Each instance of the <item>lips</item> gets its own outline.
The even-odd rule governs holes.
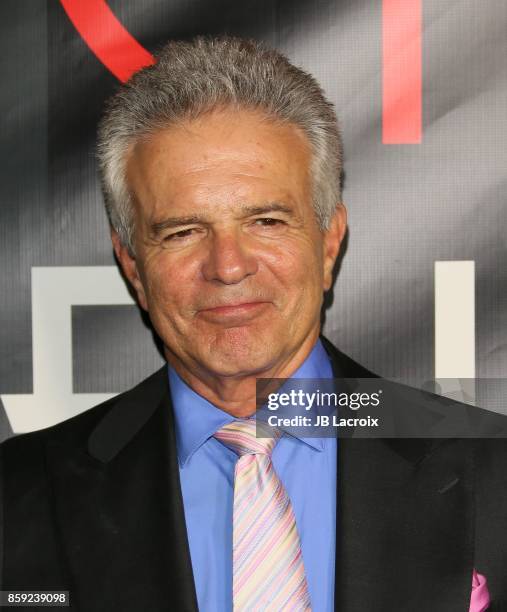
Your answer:
[[[247,300],[239,303],[227,304],[205,309],[199,311],[199,315],[203,318],[212,322],[228,322],[232,321],[236,322],[247,321],[257,316],[268,307],[269,302],[259,301],[248,302]]]

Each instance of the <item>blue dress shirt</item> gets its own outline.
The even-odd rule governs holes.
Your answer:
[[[169,379],[175,417],[177,449],[185,517],[199,610],[203,612],[232,612],[232,522],[234,471],[237,455],[211,436],[221,427],[234,420],[233,416],[218,408],[196,393],[169,367]],[[272,456],[273,465],[291,500],[301,541],[302,553],[313,612],[330,612],[334,610],[337,442],[336,438],[299,438],[285,433],[276,444]],[[305,361],[290,378],[333,378],[329,356],[319,340]]]

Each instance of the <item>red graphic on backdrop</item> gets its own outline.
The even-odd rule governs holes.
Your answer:
[[[422,141],[422,53],[421,49],[422,29],[422,0],[382,0],[382,68],[383,72],[382,87],[382,123],[383,127],[382,142],[386,144],[416,144]],[[127,81],[133,73],[155,62],[155,58],[123,27],[107,4],[106,0],[59,0],[69,18],[85,42],[101,62],[122,82]]]
[[[132,74],[144,67],[155,63],[155,59],[123,26],[113,13],[105,0],[60,0],[62,5],[70,20],[88,46],[102,63],[122,82],[126,82]]]
[[[383,144],[417,144],[421,142],[422,134],[422,33],[422,0],[383,0],[382,10],[383,96]]]

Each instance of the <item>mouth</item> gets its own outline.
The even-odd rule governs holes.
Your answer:
[[[199,315],[206,320],[217,323],[224,322],[247,322],[262,313],[268,306],[269,302],[260,301],[250,302],[246,301],[241,303],[230,304],[204,309],[199,311]]]

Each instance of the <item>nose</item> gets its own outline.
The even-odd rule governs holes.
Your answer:
[[[220,232],[216,231],[210,239],[209,244],[209,249],[202,270],[204,278],[209,281],[217,281],[227,285],[240,283],[246,277],[253,274],[257,271],[257,261],[254,255],[249,251],[248,246],[244,244],[244,238],[234,231]]]

